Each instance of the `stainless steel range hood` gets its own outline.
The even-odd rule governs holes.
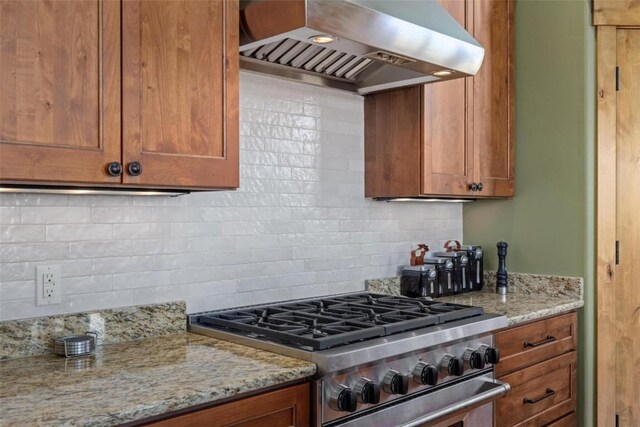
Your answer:
[[[241,67],[247,70],[275,75],[364,94],[401,87],[475,75],[483,62],[484,49],[435,0],[241,0],[240,31]]]

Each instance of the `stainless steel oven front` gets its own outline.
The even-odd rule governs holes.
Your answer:
[[[493,379],[493,372],[480,372],[477,376],[464,378],[452,384],[427,390],[422,393],[413,394],[356,414],[323,424],[316,418],[316,424],[325,427],[347,426],[352,427],[419,427],[432,424],[445,426],[486,427],[492,425],[493,415],[493,401],[507,393],[510,388],[506,383]],[[322,380],[316,380],[314,384],[314,394],[318,407],[322,407]],[[455,414],[446,425],[445,419]]]

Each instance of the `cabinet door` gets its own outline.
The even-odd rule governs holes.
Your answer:
[[[144,424],[149,427],[262,427],[266,426],[273,427],[299,427],[308,426],[310,421],[309,406],[309,384],[301,384],[220,405],[209,409],[205,409],[160,421]]]
[[[577,395],[577,353],[573,351],[500,378],[500,380],[509,383],[512,389],[506,396],[496,401],[496,427],[527,426],[547,426],[554,421],[569,414],[576,409]]]
[[[479,72],[473,78],[473,125],[474,167],[475,181],[483,184],[483,191],[475,193],[479,197],[486,196],[505,197],[514,196],[514,76],[513,60],[514,0],[473,0],[473,33],[475,38],[485,49],[484,62]]]
[[[430,195],[461,196],[473,195],[468,186],[473,180],[473,147],[468,137],[472,124],[472,116],[467,115],[473,102],[472,78],[467,78],[423,85],[422,114],[423,119],[422,128],[423,145],[422,150],[422,193]],[[468,13],[465,0],[440,0],[441,4],[459,23],[470,31],[471,18]]]
[[[120,3],[113,1],[83,0],[28,1],[16,0],[2,0],[0,4],[0,177],[4,182],[93,183],[100,184],[119,183],[121,178],[106,174],[106,165],[113,161],[120,162]]]
[[[215,188],[234,188],[238,186],[238,0],[131,0],[123,2],[123,157],[125,165],[124,184],[150,187]],[[139,162],[143,171],[137,176],[128,172],[131,162]]]

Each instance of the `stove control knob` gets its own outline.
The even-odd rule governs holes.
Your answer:
[[[484,354],[485,362],[489,364],[495,364],[499,363],[500,359],[500,353],[499,349],[485,345],[481,345],[477,351]]]
[[[435,386],[438,381],[438,371],[436,367],[432,365],[428,364],[424,362],[419,362],[412,371],[412,375],[415,382],[422,385],[426,385]]]
[[[356,394],[358,401],[364,404],[375,404],[379,403],[380,399],[380,386],[376,384],[371,380],[362,376],[356,383],[354,387],[354,393]]]
[[[464,371],[464,363],[459,359],[449,354],[446,354],[441,361],[440,368],[446,376],[459,376],[463,375]]]
[[[357,399],[355,393],[348,387],[341,384],[333,387],[331,392],[329,404],[335,411],[355,412],[357,407]]]
[[[485,365],[485,353],[480,351],[475,351],[471,349],[466,349],[463,355],[464,360],[468,365],[471,369],[484,369]]]
[[[401,394],[403,395],[408,393],[408,389],[409,381],[407,376],[398,372],[394,370],[389,370],[383,379],[382,386],[383,390],[387,393],[392,394]]]

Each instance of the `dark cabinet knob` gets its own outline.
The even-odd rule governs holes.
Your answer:
[[[114,162],[109,163],[106,168],[108,174],[115,177],[121,175],[123,171],[122,164],[119,162],[114,161]]]
[[[477,189],[478,191],[482,191],[483,189],[483,185],[482,183],[478,183],[477,185]]]
[[[438,381],[438,371],[436,367],[432,365],[428,364],[424,362],[419,362],[416,366],[412,372],[414,380],[419,384],[435,386]]]
[[[472,191],[478,191],[478,184],[474,182],[469,185],[469,189]]]
[[[133,176],[137,176],[141,175],[143,169],[141,163],[137,162],[138,161],[134,161],[128,164],[128,173]]]

